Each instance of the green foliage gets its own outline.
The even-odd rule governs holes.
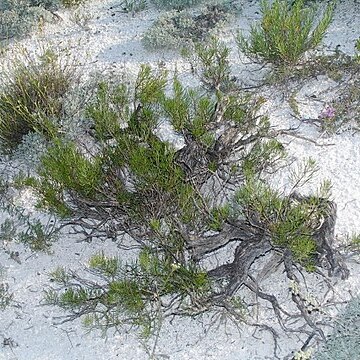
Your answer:
[[[350,247],[356,250],[359,250],[360,248],[360,234],[358,233],[352,233],[352,235],[347,237],[349,242],[348,245]]]
[[[45,225],[42,224],[40,220],[37,220],[32,222],[28,222],[26,230],[18,234],[18,240],[28,246],[31,250],[35,252],[42,251],[49,251],[54,241],[56,241],[58,237],[58,231],[54,225],[50,221]]]
[[[5,80],[4,86],[0,95],[0,138],[2,148],[6,151],[12,151],[21,141],[23,136],[31,132],[38,132],[49,138],[54,137],[58,130],[58,123],[63,111],[63,98],[69,89],[73,79],[73,70],[61,66],[59,57],[51,50],[46,50],[38,59],[34,59],[28,56],[27,61],[17,63],[13,75]]]
[[[55,282],[59,284],[66,284],[71,278],[66,269],[62,267],[58,267],[49,274],[51,283],[52,282]]]
[[[0,4],[0,40],[7,39],[16,36],[20,36],[24,34],[30,30],[33,26],[36,20],[36,10],[34,7],[30,7],[28,0],[3,0]]]
[[[13,216],[4,220],[0,227],[0,240],[7,243],[15,241],[20,242],[29,247],[32,251],[36,252],[40,251],[49,252],[53,242],[57,240],[58,236],[58,231],[54,220],[50,218],[47,223],[43,224],[40,220],[31,218],[30,215],[25,215],[18,209],[14,209],[9,213]]]
[[[296,64],[302,59],[305,52],[314,48],[319,45],[322,40],[327,29],[331,22],[334,8],[334,4],[328,5],[322,17],[315,26],[318,15],[314,8],[304,7],[304,0],[297,0],[291,5],[286,0],[276,0],[271,4],[267,0],[262,0],[261,5],[262,18],[260,24],[252,26],[249,40],[246,40],[244,36],[239,32],[237,39],[238,45],[240,50],[250,57],[259,60],[273,63],[277,65],[287,65]]]
[[[209,228],[212,230],[216,231],[220,231],[222,228],[225,222],[228,218],[230,215],[231,209],[229,204],[226,204],[226,205],[218,207],[213,208],[211,211],[211,220],[209,224]]]
[[[118,260],[115,258],[109,258],[104,255],[104,253],[99,253],[99,254],[92,256],[89,262],[89,267],[98,271],[104,274],[105,276],[110,277],[116,277],[114,276],[118,273],[119,267]]]
[[[129,96],[128,91],[125,85],[121,84],[116,89],[112,90],[109,89],[109,85],[105,83],[98,84],[98,89],[96,99],[87,109],[87,116],[94,121],[94,129],[97,137],[100,139],[112,138],[119,132],[121,124],[125,124],[128,122],[130,114],[129,101]]]
[[[134,215],[139,216],[145,212],[139,200],[145,197],[156,202],[162,201],[164,206],[181,205],[188,214],[194,197],[191,185],[186,182],[184,172],[175,161],[176,152],[170,144],[162,141],[154,135],[160,113],[160,106],[164,101],[164,90],[167,82],[165,73],[152,72],[149,67],[144,66],[139,73],[132,96],[124,84],[111,89],[107,84],[100,83],[95,101],[87,108],[87,115],[93,124],[95,138],[100,144],[96,155],[84,155],[87,151],[71,142],[57,138],[41,160],[40,179],[27,179],[24,184],[35,187],[41,199],[40,205],[51,208],[61,215],[68,216],[71,212],[72,204],[66,201],[69,193],[73,194],[74,204],[80,201],[114,201],[120,206],[131,207]],[[119,177],[119,170],[125,168],[131,174],[130,179]],[[197,130],[201,136],[200,127],[198,123]],[[128,184],[131,180],[131,192]]]
[[[360,345],[358,340],[360,336],[360,298],[353,298],[339,316],[336,320],[334,329],[325,344],[312,358],[315,360],[339,360],[358,359],[360,355]]]
[[[4,310],[6,307],[10,305],[13,299],[13,294],[9,292],[9,287],[7,283],[0,282],[0,310]]]
[[[308,161],[292,180],[293,185],[291,194],[285,197],[262,181],[255,178],[251,167],[246,169],[246,184],[238,190],[235,197],[236,202],[247,217],[251,217],[253,221],[261,223],[265,225],[274,245],[290,250],[295,261],[299,262],[303,266],[309,271],[314,270],[316,261],[317,247],[315,240],[313,236],[321,223],[321,219],[326,216],[327,208],[325,196],[328,194],[329,186],[326,182],[317,196],[310,196],[302,198],[295,193],[295,190],[304,185],[311,176],[313,169],[312,161]]]
[[[193,90],[184,89],[176,76],[173,83],[173,97],[168,97],[163,101],[163,105],[165,114],[176,131],[180,132],[189,131],[192,136],[200,143],[204,146],[210,148],[214,143],[215,139],[212,133],[208,130],[216,105],[216,99]]]
[[[275,139],[271,139],[270,141],[264,142],[259,143],[254,146],[244,160],[242,166],[245,173],[260,174],[262,170],[271,168],[275,164],[286,156],[286,152],[283,145],[279,141]]]
[[[88,280],[62,268],[58,269],[50,275],[53,282],[57,283],[60,287],[47,291],[45,295],[45,301],[49,304],[55,304],[64,309],[71,310],[83,315],[90,314],[84,320],[86,325],[90,327],[101,327],[105,326],[106,330],[123,323],[142,327],[145,332],[151,330],[158,319],[157,304],[161,298],[167,295],[178,295],[184,302],[189,296],[196,297],[204,296],[209,289],[209,281],[206,274],[192,264],[186,266],[176,263],[169,257],[146,248],[141,251],[137,263],[126,265],[122,265],[117,258],[108,257],[101,253],[91,257],[89,264],[89,271],[98,278],[98,282]]]
[[[231,87],[230,76],[230,66],[228,58],[230,50],[215,37],[213,37],[209,42],[204,45],[201,43],[195,45],[195,52],[192,61],[192,66],[194,70],[200,78],[203,84],[208,88],[212,90],[215,89],[224,92],[228,91]]]
[[[93,199],[97,197],[98,187],[102,179],[102,157],[96,156],[92,159],[87,158],[79,150],[73,142],[63,141],[56,139],[45,155],[41,158],[41,169],[39,173],[41,180],[30,178],[23,182],[27,185],[35,187],[41,197],[40,206],[48,207],[60,215],[65,216],[69,214],[70,210],[64,199],[64,191],[76,191],[82,196]]]
[[[142,42],[147,49],[175,49],[191,47],[194,43],[203,42],[210,36],[213,31],[229,18],[229,7],[220,3],[219,5],[209,6],[200,9],[198,14],[193,14],[187,11],[170,11],[165,13],[159,17],[144,35]]]

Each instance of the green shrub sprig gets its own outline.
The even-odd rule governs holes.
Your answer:
[[[318,15],[314,8],[304,7],[304,0],[296,0],[291,6],[288,1],[280,0],[276,0],[271,5],[267,0],[262,0],[261,5],[262,18],[259,24],[252,26],[248,40],[246,40],[243,34],[239,33],[237,37],[237,42],[240,50],[253,59],[272,63],[276,65],[291,65],[296,64],[303,58],[306,51],[313,49],[319,45],[323,38],[327,29],[331,22],[334,9],[334,4],[328,5],[321,19],[316,26],[316,19]]]

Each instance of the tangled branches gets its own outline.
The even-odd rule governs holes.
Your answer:
[[[275,357],[277,349],[277,331],[271,326],[248,320],[239,311],[233,300],[247,290],[262,302],[269,303],[283,331],[306,335],[307,339],[324,336],[317,313],[321,310],[302,293],[303,272],[316,272],[325,279],[329,276],[348,277],[348,271],[339,254],[333,247],[336,206],[328,197],[328,186],[324,185],[319,194],[303,196],[296,191],[314,170],[314,163],[308,162],[299,173],[289,194],[283,194],[271,188],[264,180],[264,174],[284,156],[284,147],[274,138],[276,134],[265,117],[257,115],[259,101],[231,86],[226,77],[205,92],[185,89],[178,79],[174,78],[172,95],[165,95],[166,73],[153,73],[149,67],[143,66],[139,74],[133,90],[122,84],[112,90],[105,82],[99,85],[97,96],[86,112],[92,124],[87,133],[91,147],[57,138],[43,159],[38,178],[27,179],[27,183],[36,189],[43,205],[62,216],[65,223],[89,240],[96,238],[111,238],[118,241],[126,234],[137,250],[135,262],[123,265],[120,260],[99,254],[90,259],[89,270],[100,281],[88,280],[73,272],[59,269],[53,273],[53,279],[59,286],[47,292],[47,301],[71,312],[65,322],[84,315],[89,326],[105,329],[129,325],[141,326],[147,335],[152,333],[160,319],[177,315],[194,315],[213,310],[225,310],[233,317],[270,331],[275,340]],[[272,277],[278,269],[282,269],[288,281],[295,310],[285,308],[274,294],[264,288],[263,279]],[[176,135],[184,140],[185,146],[178,150],[169,142],[161,140],[155,133],[160,120],[170,123]],[[229,246],[234,249],[229,258],[214,266],[205,266],[204,259]]]

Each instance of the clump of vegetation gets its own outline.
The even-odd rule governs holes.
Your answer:
[[[86,2],[86,0],[60,0],[62,5],[67,8],[74,7],[74,6],[78,6]]]
[[[56,136],[59,126],[59,121],[63,114],[63,101],[66,94],[69,90],[74,80],[74,70],[61,64],[59,55],[49,49],[42,53],[37,60],[26,54],[26,60],[14,64],[15,68],[12,74],[5,78],[0,95],[0,140],[3,151],[11,151],[21,142],[23,137],[31,132],[36,132],[40,133],[49,139]]]
[[[240,50],[244,52],[247,56],[257,61],[263,61],[272,63],[276,65],[293,65],[299,63],[303,58],[306,51],[313,49],[320,44],[331,21],[334,8],[334,4],[328,5],[322,17],[315,26],[318,14],[313,8],[304,6],[304,0],[297,0],[292,3],[284,0],[276,0],[271,4],[267,0],[262,0],[261,5],[262,18],[259,24],[252,26],[248,41],[240,32],[237,37],[237,42]]]
[[[216,37],[212,37],[209,41],[204,44],[198,43],[195,46],[195,51],[183,50],[183,55],[190,60],[193,72],[199,76],[202,84],[206,88],[211,91],[218,90],[225,92],[229,91],[236,86],[232,81],[228,56],[229,56],[229,49],[220,42]]]
[[[32,219],[30,215],[23,215],[17,208],[10,212],[11,218],[7,218],[0,226],[0,240],[4,243],[18,242],[23,244],[35,252],[49,252],[53,243],[58,239],[59,231],[56,226],[56,221],[52,218],[49,219],[45,225],[39,220]]]
[[[228,20],[231,10],[227,4],[216,4],[200,8],[196,13],[190,13],[187,11],[172,11],[164,13],[150,28],[145,34],[143,39],[143,43],[146,48],[153,49],[157,49],[162,48],[166,49],[188,47],[192,44],[205,41],[211,35],[212,31]]]
[[[335,327],[325,344],[313,357],[314,360],[340,360],[357,359],[360,354],[360,345],[358,340],[360,336],[360,298],[353,298],[348,304],[342,313],[338,317],[335,323]]]
[[[187,7],[194,6],[199,4],[203,2],[203,0],[152,0],[156,6],[157,5],[159,7],[170,10],[171,9],[181,10]]]
[[[77,6],[85,2],[87,0],[3,0],[0,4],[0,41],[16,37],[22,37],[29,33],[40,21],[50,22],[59,18],[52,12],[62,6],[67,7]]]
[[[12,302],[13,298],[13,293],[12,295],[9,291],[9,287],[7,283],[0,282],[0,310],[3,310]]]
[[[32,28],[36,18],[36,9],[30,6],[26,0],[4,0],[0,5],[0,40],[2,40],[21,35],[25,33]]]
[[[22,181],[33,188],[39,197],[39,205],[62,217],[64,224],[70,226],[87,240],[110,238],[117,242],[126,234],[137,248],[136,260],[125,265],[117,259],[100,254],[91,257],[88,268],[91,278],[60,268],[51,276],[57,285],[47,292],[46,301],[68,311],[67,321],[84,316],[86,325],[103,329],[129,324],[140,327],[148,335],[161,325],[162,320],[173,315],[196,315],[210,310],[225,311],[236,320],[244,320],[245,299],[239,307],[238,295],[245,288],[272,306],[281,325],[294,332],[322,334],[315,311],[308,313],[308,302],[298,291],[292,290],[291,297],[298,310],[291,314],[282,308],[275,295],[262,290],[262,273],[273,274],[264,260],[274,254],[278,254],[278,265],[284,265],[286,277],[294,290],[301,287],[302,271],[312,271],[324,266],[330,275],[349,276],[339,254],[333,247],[336,206],[329,199],[326,190],[314,195],[302,196],[298,191],[315,171],[311,161],[295,174],[289,194],[284,194],[271,188],[263,179],[266,172],[275,170],[277,161],[284,158],[284,148],[276,139],[277,132],[271,128],[268,119],[257,112],[261,101],[245,93],[234,84],[228,86],[230,75],[226,48],[215,40],[207,47],[196,47],[195,67],[205,89],[186,89],[176,75],[172,81],[172,91],[169,95],[165,90],[169,83],[167,72],[143,65],[134,84],[119,83],[112,86],[106,82],[99,82],[98,91],[85,112],[90,123],[86,134],[89,146],[57,136],[42,159],[37,174]],[[170,141],[164,141],[157,136],[157,126],[166,120],[186,145],[177,150]],[[204,267],[203,258],[231,245],[235,248],[230,260]],[[303,319],[294,325],[289,320],[296,318]],[[263,328],[274,334],[274,329],[267,326]]]

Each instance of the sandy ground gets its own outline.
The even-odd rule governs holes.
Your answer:
[[[0,314],[0,360],[74,360],[147,359],[152,350],[152,343],[142,343],[132,331],[115,334],[110,333],[104,338],[97,333],[86,334],[80,321],[59,325],[55,317],[61,315],[55,308],[41,305],[44,289],[49,285],[48,272],[61,265],[74,269],[82,269],[90,256],[100,250],[108,254],[120,254],[120,250],[110,241],[103,243],[80,243],[70,236],[64,236],[52,247],[52,254],[35,254],[21,245],[12,243],[3,244],[0,253],[0,265],[4,269],[3,280],[7,282],[14,295],[14,303]],[[50,24],[18,44],[11,46],[1,66],[5,67],[17,51],[20,43],[35,54],[42,45],[53,44],[59,47],[71,48],[82,71],[90,77],[95,72],[119,74],[123,71],[135,75],[141,63],[158,64],[161,60],[170,71],[177,69],[185,82],[189,84],[193,81],[189,73],[189,66],[177,52],[147,52],[140,43],[142,35],[159,15],[158,10],[150,9],[133,16],[109,9],[119,1],[92,1],[77,10],[81,16],[91,16],[85,27],[74,24],[74,15],[69,11],[58,11],[62,20],[56,24]],[[294,138],[288,139],[286,147],[290,156],[296,162],[310,156],[316,160],[320,169],[309,189],[314,189],[322,179],[331,179],[333,186],[332,197],[338,206],[336,235],[339,242],[344,241],[347,234],[360,233],[360,194],[359,189],[360,167],[360,134],[349,131],[326,137],[311,125],[304,125],[300,128],[303,134],[327,146],[320,146]],[[158,359],[197,359],[248,360],[273,359],[273,342],[269,333],[255,331],[242,325],[238,328],[228,321],[212,318],[211,314],[198,320],[178,319],[172,323],[164,324],[155,354]],[[360,37],[360,3],[349,0],[340,2],[324,43],[332,49],[339,44],[344,52],[353,53],[355,40]],[[246,2],[242,14],[235,19],[221,32],[220,36],[230,47],[234,48],[233,30],[237,28],[247,30],[251,21],[259,18],[257,2]],[[320,78],[307,84],[298,94],[303,117],[317,117],[323,106],[309,101],[307,96],[328,88],[328,80]],[[266,108],[272,123],[283,127],[294,122],[287,105],[280,102],[276,97],[269,98]],[[337,299],[344,300],[349,299],[349,291],[353,294],[359,293],[360,269],[355,263],[350,263],[351,275],[349,279],[335,286]],[[282,357],[300,348],[302,342],[283,333],[279,341]],[[289,298],[287,284],[270,278],[268,285],[274,293],[279,293],[284,302]],[[242,64],[234,49],[231,56],[234,70],[242,77],[247,76],[246,65]],[[283,173],[273,179],[280,187],[286,187],[289,174]],[[19,251],[20,264],[9,257],[9,251]],[[23,201],[28,206],[32,201],[24,193]],[[267,318],[268,323],[275,323],[275,319]],[[265,310],[263,315],[265,319],[268,315]],[[313,279],[314,288],[317,280]]]

